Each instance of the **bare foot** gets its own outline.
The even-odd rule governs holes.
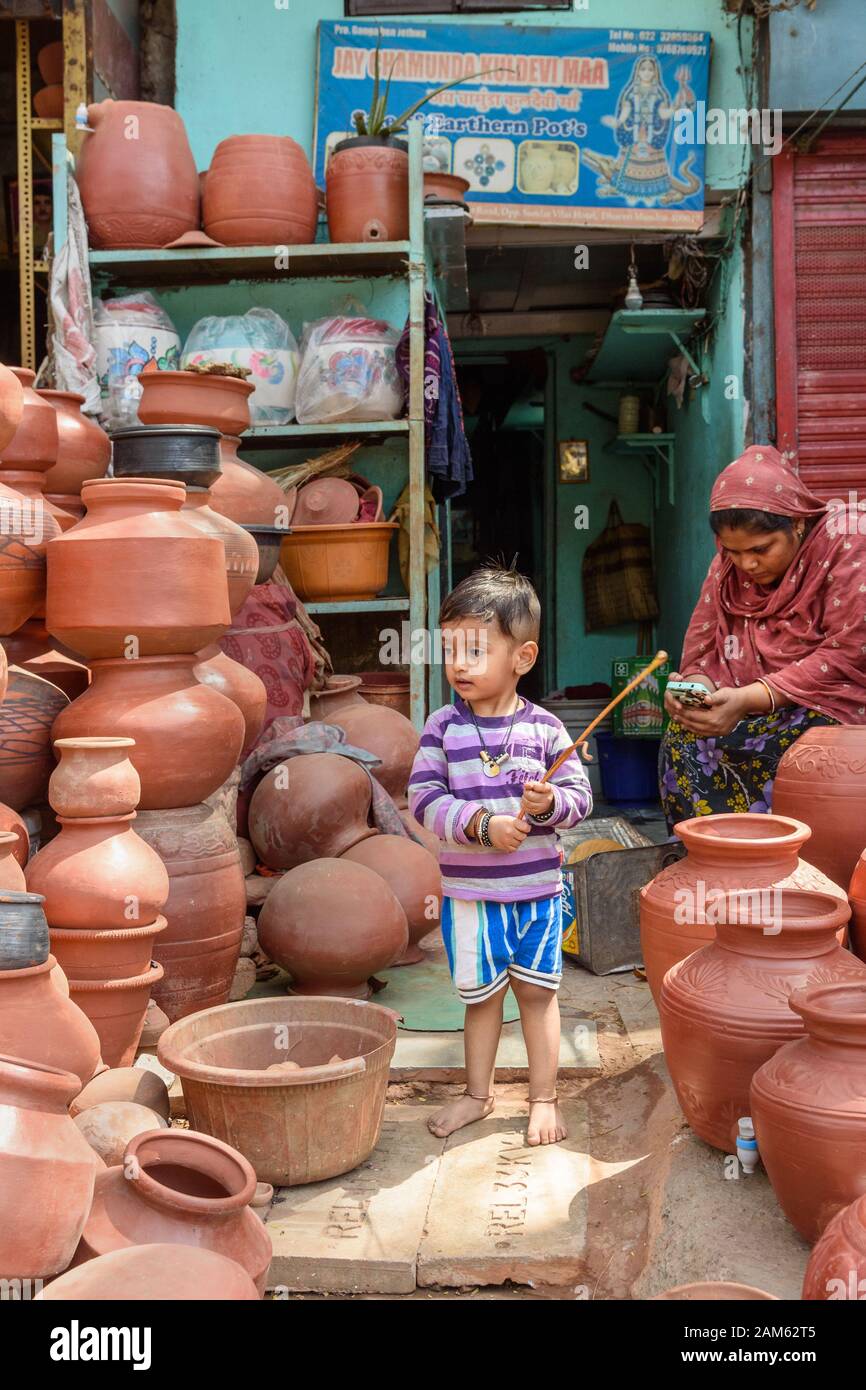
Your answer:
[[[567,1130],[557,1102],[531,1102],[530,1106],[527,1136],[527,1143],[532,1146],[562,1142],[567,1136]]]
[[[446,1137],[458,1129],[475,1122],[490,1114],[494,1107],[494,1098],[481,1100],[465,1095],[450,1102],[434,1115],[428,1122],[428,1128],[436,1137]]]

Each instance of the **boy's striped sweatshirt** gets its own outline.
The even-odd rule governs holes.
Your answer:
[[[466,828],[482,806],[493,814],[518,814],[524,782],[540,779],[571,741],[560,719],[524,699],[508,738],[508,756],[498,777],[487,777],[481,761],[479,736],[467,705],[458,697],[455,704],[438,709],[426,722],[409,781],[409,802],[414,817],[441,840],[440,863],[444,893],[451,898],[505,902],[534,900],[561,892],[561,859],[556,830],[571,828],[586,818],[593,807],[589,781],[577,754],[572,754],[553,777],[554,817],[542,824],[534,824],[519,849],[513,853],[487,849],[466,838]],[[512,720],[510,716],[476,717],[489,754],[498,755]]]

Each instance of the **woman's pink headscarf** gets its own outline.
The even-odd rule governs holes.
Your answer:
[[[701,672],[720,686],[744,686],[762,677],[793,701],[847,724],[866,724],[866,538],[856,533],[856,525],[848,527],[849,510],[833,511],[807,489],[772,446],[752,446],[718,476],[711,493],[711,512],[741,507],[815,521],[777,587],[765,589],[741,573],[721,551],[712,561],[685,638],[680,669],[684,675]]]

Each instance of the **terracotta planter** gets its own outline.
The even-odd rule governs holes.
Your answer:
[[[0,481],[0,636],[6,636],[16,631],[31,616],[44,608],[46,584],[46,543],[62,532],[55,517],[40,504]]]
[[[23,390],[21,418],[17,429],[2,451],[0,458],[0,480],[7,481],[6,475],[8,471],[45,474],[56,462],[59,444],[57,416],[53,407],[34,390],[35,371],[21,367],[11,367],[11,372],[18,380]]]
[[[315,239],[318,216],[318,196],[309,162],[300,146],[291,137],[240,135],[221,141],[214,152],[203,188],[203,227],[208,236],[225,245],[286,245],[312,243]]]
[[[831,895],[770,890],[759,903],[757,894],[731,894],[720,907],[717,938],[671,968],[664,977],[659,1002],[663,1048],[678,1100],[693,1131],[705,1142],[733,1154],[738,1119],[749,1114],[749,1087],[754,1074],[783,1044],[803,1034],[803,1024],[788,1005],[792,992],[813,983],[866,981],[866,967],[840,947],[834,935],[849,913],[846,905]]]
[[[18,863],[22,868],[26,865],[29,854],[29,834],[25,823],[15,810],[8,806],[0,803],[0,830],[13,832],[16,836],[17,846],[12,850]]]
[[[10,891],[18,893],[26,892],[26,884],[23,870],[16,856],[19,843],[17,833],[11,831],[0,831],[0,892],[5,893]]]
[[[70,704],[66,695],[49,682],[13,666],[10,670],[6,697],[0,708],[0,801],[17,811],[46,800],[48,782],[54,765],[51,743],[51,727],[56,716]]]
[[[70,1104],[70,1114],[73,1118],[91,1106],[112,1101],[128,1102],[147,1108],[166,1120],[170,1118],[171,1109],[168,1091],[164,1081],[154,1072],[138,1067],[109,1069],[98,1074],[82,1089]]]
[[[193,672],[199,682],[217,691],[236,705],[244,719],[244,741],[240,756],[241,760],[253,747],[263,727],[267,705],[267,689],[257,674],[227,656],[215,644],[197,654]]]
[[[71,701],[87,689],[90,677],[88,668],[51,637],[40,618],[31,618],[12,634],[2,640],[10,663],[47,680],[64,692]]]
[[[0,1050],[17,1046],[19,1053],[34,1063],[52,1067],[62,1064],[76,1074],[82,1087],[90,1080],[100,1061],[100,1044],[96,1031],[81,1009],[57,988],[50,976],[57,963],[52,955],[42,964],[14,970],[0,970]]]
[[[11,441],[21,422],[24,405],[23,389],[20,381],[8,367],[0,363],[0,459],[7,444]]]
[[[294,526],[281,545],[281,564],[294,591],[303,602],[314,601],[330,602],[375,598],[386,586],[388,579],[389,549],[392,535],[399,528],[397,523],[386,522],[356,523],[340,526]]]
[[[112,929],[50,928],[51,950],[68,978],[80,981],[103,981],[140,975],[146,971],[155,955],[160,936],[166,931],[167,923],[163,915],[146,925]]]
[[[3,832],[5,877],[13,881],[2,886],[0,893],[0,971],[17,970],[41,965],[48,959],[49,951],[48,927],[41,895],[27,892],[23,871],[12,855],[15,838],[13,832]]]
[[[243,525],[266,525],[287,528],[293,504],[293,493],[285,493],[273,479],[256,467],[237,457],[237,449],[241,442],[239,438],[223,437],[220,447],[221,474],[211,486],[209,505],[216,511]]]
[[[90,1208],[97,1173],[100,1163],[68,1115],[67,1106],[79,1087],[78,1077],[69,1072],[10,1055],[0,1056],[0,1131],[4,1137],[0,1152],[0,1279],[46,1278],[64,1270],[72,1258]]]
[[[828,1225],[813,1249],[807,1267],[801,1296],[804,1301],[843,1300],[862,1301],[866,1292],[866,1194],[839,1212]]]
[[[362,865],[376,872],[389,886],[406,914],[409,936],[408,948],[394,964],[407,965],[427,959],[417,943],[438,927],[441,921],[442,885],[438,861],[424,848],[400,836],[378,834],[362,841],[345,852],[341,858]]]
[[[169,927],[156,942],[155,956],[164,968],[164,974],[153,995],[171,1021],[192,1012],[226,1002],[238,960],[246,910],[246,892],[237,839],[224,815],[210,806],[198,805],[161,812],[139,813],[138,830],[162,860],[169,875],[170,889],[164,911]]]
[[[130,1066],[134,1059],[151,991],[162,979],[163,969],[154,961],[148,970],[137,976],[104,980],[69,980],[70,999],[86,1014],[99,1036],[102,1058],[108,1067]]]
[[[238,436],[250,427],[249,398],[255,389],[255,383],[241,378],[179,370],[144,372],[139,376],[142,392],[137,411],[140,421],[146,425],[162,425],[185,424],[209,427],[231,436]]]
[[[866,1192],[866,981],[834,984],[819,983],[790,997],[790,1007],[804,1021],[806,1036],[780,1049],[753,1078],[750,1106],[761,1158],[784,1213],[804,1238],[814,1243],[837,1213]]]
[[[111,458],[111,443],[109,437],[92,416],[82,414],[81,408],[86,398],[74,392],[56,390],[39,390],[37,394],[52,405],[57,413],[58,443],[56,461],[45,475],[45,490],[49,494],[79,495],[84,481],[104,477]]]
[[[406,792],[413,761],[420,743],[420,736],[410,721],[393,709],[387,707],[368,705],[364,708],[358,707],[345,710],[339,715],[339,726],[345,731],[347,744],[370,751],[381,759],[381,766],[371,768],[372,773],[401,808],[407,805]]]
[[[773,808],[777,813],[796,817],[811,827],[812,835],[805,853],[806,859],[843,887],[848,884],[864,846],[866,818],[866,726],[839,726],[809,730],[787,749],[778,766],[773,789]]]
[[[43,894],[45,913],[50,926],[96,931],[126,929],[155,922],[169,894],[168,876],[158,855],[139,836],[133,827],[135,812],[122,816],[58,818],[61,832],[31,859],[26,870],[29,891]]]
[[[666,970],[715,937],[715,928],[705,913],[715,898],[730,891],[790,888],[844,895],[840,888],[799,856],[811,833],[804,823],[777,815],[749,813],[711,815],[680,822],[674,829],[687,848],[687,856],[664,868],[640,893],[640,933],[647,979],[656,1003]]]
[[[135,741],[134,763],[141,781],[140,811],[192,805],[215,792],[229,776],[238,762],[244,735],[244,720],[238,707],[215,689],[199,682],[194,674],[195,656],[146,657],[136,661],[116,660],[94,661],[91,666],[92,684],[54,723],[54,739],[100,736],[107,729]]]
[[[261,862],[273,869],[286,869],[322,858],[337,858],[361,840],[376,833],[367,823],[372,797],[371,781],[360,765],[337,753],[297,755],[265,774],[253,793],[248,816],[250,837]]]
[[[214,537],[204,535],[179,513],[186,496],[183,483],[111,478],[85,482],[81,492],[87,508],[87,516],[48,548],[47,627],[56,637],[87,658],[104,658],[189,653],[216,640],[230,624],[224,549]]]
[[[64,70],[64,51],[63,42],[59,40],[42,46],[37,53],[36,59],[39,72],[45,84],[55,84],[63,82]]]
[[[55,740],[54,749],[60,759],[50,778],[48,792],[50,804],[58,815],[68,817],[125,816],[135,811],[140,798],[141,786],[138,774],[131,760],[134,740],[127,737],[91,737]]]
[[[90,245],[95,248],[157,248],[199,227],[199,192],[198,177],[183,121],[175,109],[150,102],[108,100],[88,106],[87,122],[93,132],[84,138],[75,170],[87,221]]]
[[[182,512],[187,520],[205,534],[216,537],[224,547],[225,565],[230,610],[232,617],[239,611],[255,583],[259,564],[258,548],[254,540],[241,526],[214,510],[209,504],[210,493],[207,489],[189,488]]]
[[[362,673],[360,693],[367,702],[374,705],[380,705],[394,709],[407,719],[411,719],[410,681],[408,676],[400,676],[378,671]]]
[[[404,954],[409,941],[406,914],[392,891],[380,876],[364,866],[341,859],[321,859],[286,872],[267,897],[258,920],[258,936],[262,951],[291,974],[293,992],[304,995],[329,995],[365,999],[371,995],[369,977],[392,964]]]
[[[363,707],[364,701],[360,693],[361,677],[346,675],[331,675],[326,678],[324,686],[318,690],[310,691],[310,719],[317,722],[332,723],[336,722],[337,716],[347,709],[353,707]]]
[[[464,203],[465,195],[471,186],[469,181],[459,176],[442,172],[425,171],[423,175],[423,188],[425,200],[430,197],[449,202]]]
[[[249,1275],[263,1295],[272,1252],[270,1236],[249,1206],[257,1185],[254,1170],[242,1154],[218,1140],[192,1130],[156,1130],[136,1136],[126,1147],[123,1163],[98,1175],[91,1208],[75,1256],[75,1266],[118,1249],[157,1243],[197,1246],[235,1260]]]
[[[372,137],[354,137],[337,144],[328,161],[326,175],[326,204],[329,233],[331,242],[395,241],[406,240],[409,235],[409,175],[408,154],[405,146]]]
[[[36,1301],[86,1302],[95,1301],[130,1301],[135,1303],[159,1301],[219,1301],[225,1303],[260,1300],[261,1296],[251,1278],[237,1262],[209,1250],[158,1243],[118,1249],[66,1272],[36,1295]]]

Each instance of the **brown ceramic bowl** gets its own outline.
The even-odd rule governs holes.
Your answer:
[[[63,116],[64,91],[62,83],[56,83],[44,87],[35,93],[33,97],[34,110],[39,118],[58,119]]]
[[[183,371],[157,371],[142,373],[139,378],[142,390],[138,411],[140,421],[146,425],[186,424],[212,427],[229,436],[240,435],[250,427],[249,398],[255,389],[253,384],[240,378]]]

